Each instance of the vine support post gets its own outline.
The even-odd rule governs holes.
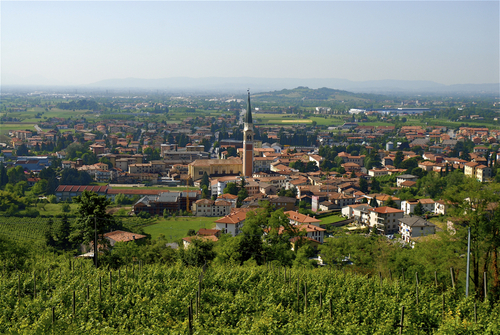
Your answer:
[[[404,316],[404,312],[405,308],[406,307],[402,306],[401,311],[401,316],[400,323],[399,328],[400,326],[399,333],[400,334],[404,333],[403,332]]]
[[[75,292],[73,289],[72,296],[72,305],[73,319],[77,318],[76,317],[76,299]]]
[[[36,274],[34,271],[33,276],[34,284],[33,282],[34,288],[34,299],[36,299]]]
[[[487,298],[487,272],[484,272],[483,274],[483,278],[484,294],[484,299],[486,302]]]

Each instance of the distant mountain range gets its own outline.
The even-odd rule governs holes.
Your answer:
[[[327,78],[311,78],[307,79],[293,78],[270,78],[236,77],[229,78],[217,77],[194,78],[184,77],[174,77],[172,78],[150,79],[132,78],[112,79],[103,80],[86,85],[70,85],[73,87],[111,89],[158,89],[170,91],[209,92],[240,92],[249,88],[254,92],[266,92],[275,90],[290,89],[301,86],[313,88],[323,88],[323,87],[360,93],[375,93],[379,94],[390,93],[410,94],[421,93],[469,93],[500,94],[500,84],[468,84],[446,85],[430,81],[404,80],[387,80],[353,81],[345,79]],[[17,85],[42,86],[62,86],[65,84],[39,76],[24,78],[12,75],[2,74],[2,86]]]
[[[345,79],[318,79],[312,78],[308,79],[292,78],[256,78],[248,77],[226,78],[215,77],[199,78],[177,77],[175,78],[151,79],[142,79],[132,78],[103,80],[89,85],[93,87],[158,89],[183,90],[226,91],[235,91],[240,92],[249,88],[254,92],[262,92],[285,89],[290,89],[301,86],[316,88],[326,87],[336,89],[362,93],[439,93],[452,92],[475,93],[500,93],[500,84],[471,84],[445,85],[430,81],[392,80],[352,81]]]

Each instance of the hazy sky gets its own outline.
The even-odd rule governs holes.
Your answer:
[[[435,1],[431,2],[387,1],[254,2],[232,1],[173,2],[167,1],[138,2],[106,1],[15,2],[1,1],[1,69],[4,79],[9,75],[25,77],[38,75],[67,84],[87,84],[104,79],[119,78],[212,77],[321,78],[343,78],[357,81],[383,79],[430,80],[445,84],[490,83],[499,82],[499,1]]]

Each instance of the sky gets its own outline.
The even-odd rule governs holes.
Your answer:
[[[11,78],[41,76],[61,84],[82,85],[106,79],[125,78],[216,77],[309,78],[339,78],[357,81],[389,79],[434,81],[442,84],[499,83],[499,1],[493,1],[299,1],[182,1],[63,1],[47,2],[1,1],[1,80],[7,85]]]

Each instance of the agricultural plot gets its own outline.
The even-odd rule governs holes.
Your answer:
[[[219,218],[213,217],[170,217],[166,219],[160,219],[157,223],[144,227],[144,231],[149,234],[151,234],[151,239],[156,239],[162,233],[170,242],[187,236],[188,230],[193,229],[196,231],[202,228],[213,228],[215,225],[214,221],[215,221]]]
[[[0,217],[0,234],[13,240],[26,242],[31,241],[44,241],[45,239],[44,234],[49,228],[48,222],[49,218],[8,217]],[[54,218],[53,221],[56,222],[57,218]]]
[[[82,334],[121,334],[130,333],[153,334],[418,334],[498,334],[500,329],[500,306],[486,299],[484,302],[464,297],[463,290],[451,287],[450,282],[428,283],[409,279],[359,275],[348,270],[344,273],[330,268],[306,269],[286,268],[274,266],[211,266],[202,269],[194,267],[138,264],[129,264],[117,270],[95,269],[89,260],[75,260],[70,263],[46,260],[34,264],[35,272],[4,271],[0,279],[3,297],[0,301],[0,333],[7,334]]]

